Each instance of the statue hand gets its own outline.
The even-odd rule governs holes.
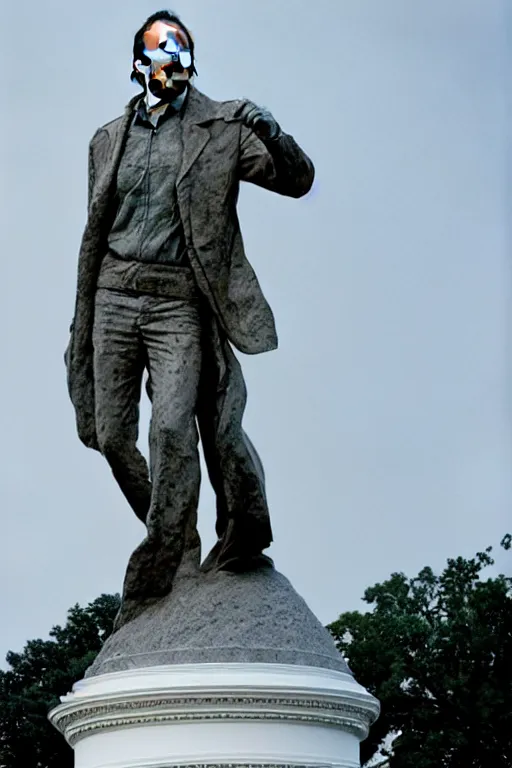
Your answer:
[[[263,141],[278,139],[281,134],[281,128],[269,110],[264,107],[257,106],[252,102],[246,101],[237,114],[237,117],[248,127]]]

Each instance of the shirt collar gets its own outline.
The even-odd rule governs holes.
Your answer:
[[[148,113],[147,107],[144,98],[141,99],[135,111],[134,122],[138,121],[151,123],[155,127],[165,117],[181,112],[188,92],[188,85],[175,99],[152,110]]]

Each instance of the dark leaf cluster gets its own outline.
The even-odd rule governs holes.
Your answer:
[[[389,753],[389,768],[508,768],[512,765],[512,580],[502,575],[482,580],[482,571],[494,563],[490,548],[470,559],[450,559],[440,576],[427,567],[411,580],[401,573],[393,573],[389,579],[366,590],[364,600],[374,609],[368,613],[346,612],[328,627],[358,681],[381,701],[382,713],[361,750],[362,765],[371,758],[389,734],[398,734]],[[510,549],[511,537],[507,535],[502,542],[503,549]]]
[[[84,609],[77,605],[70,609],[65,627],[55,626],[51,631],[49,640],[36,639],[28,642],[21,653],[10,652],[7,656],[8,669],[0,672],[0,768],[73,768],[73,752],[62,737],[47,720],[48,711],[59,703],[59,697],[70,691],[74,682],[83,678],[85,671],[94,659],[112,630],[113,622],[120,605],[119,595],[102,595]]]

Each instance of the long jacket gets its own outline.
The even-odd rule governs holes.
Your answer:
[[[216,102],[191,86],[182,118],[183,134],[183,155],[176,185],[177,199],[190,261],[198,287],[210,306],[221,334],[242,352],[254,354],[277,348],[277,336],[272,312],[262,292],[253,269],[246,258],[236,208],[240,181],[249,181],[286,196],[300,197],[310,190],[314,176],[314,166],[292,137],[283,133],[280,138],[266,145],[236,117],[245,101]],[[69,345],[66,354],[69,393],[75,407],[79,437],[88,447],[97,448],[95,420],[92,333],[96,284],[102,260],[108,249],[107,242],[111,224],[116,175],[139,95],[129,103],[123,115],[99,129],[92,138],[89,149],[89,194],[88,217],[79,252],[76,304]]]

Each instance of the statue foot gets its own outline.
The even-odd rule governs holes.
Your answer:
[[[216,565],[216,570],[222,570],[234,573],[243,573],[252,571],[264,567],[274,568],[274,562],[270,557],[261,553],[257,555],[250,556],[238,555],[222,561],[218,561]]]
[[[226,571],[236,573],[242,573],[252,571],[264,567],[274,568],[274,562],[270,557],[261,553],[258,554],[238,553],[233,552],[230,556],[228,552],[219,555],[222,543],[221,541],[216,544],[203,563],[200,568],[201,572],[206,573],[212,571]]]
[[[230,522],[224,536],[218,540],[199,569],[203,572],[224,570],[236,573],[242,573],[255,570],[261,567],[274,567],[273,559],[261,553],[261,549],[240,542],[234,534],[234,525]]]

